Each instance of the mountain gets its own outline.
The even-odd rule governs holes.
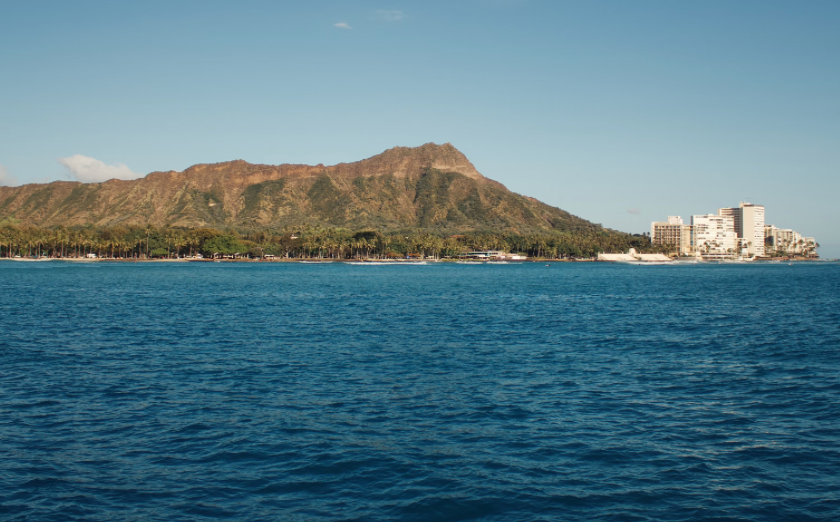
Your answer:
[[[272,227],[281,228],[306,224],[362,229],[394,230],[412,228],[447,231],[502,230],[522,233],[555,230],[593,230],[601,227],[534,199],[513,193],[499,183],[484,177],[463,154],[450,144],[438,145],[430,143],[416,148],[396,147],[362,161],[327,166],[251,164],[242,160],[193,166],[183,171],[154,172],[135,180],[112,180],[101,183],[57,182],[0,188],[0,219],[12,218],[37,226],[74,225],[113,226],[118,224],[195,227]]]

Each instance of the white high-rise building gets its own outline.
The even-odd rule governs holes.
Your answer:
[[[737,235],[734,230],[734,221],[732,217],[712,214],[692,216],[693,236],[693,246],[696,252],[706,258],[731,258],[741,254]]]
[[[740,235],[741,218],[739,208],[720,208],[718,211],[718,215],[726,217],[730,217],[732,220],[732,231],[733,231]]]
[[[733,229],[739,237],[745,240],[747,245],[747,253],[751,256],[762,256],[765,254],[764,243],[765,233],[764,229],[765,225],[765,208],[761,205],[756,205],[742,201],[737,208],[720,208],[717,214],[723,217],[730,217],[733,221]]]
[[[764,243],[765,210],[764,206],[751,204],[742,202],[740,203],[741,225],[740,236],[748,242],[748,252],[750,256],[764,256],[765,252]]]

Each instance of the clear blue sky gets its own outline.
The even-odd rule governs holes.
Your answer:
[[[647,231],[651,220],[709,212],[747,200],[766,205],[768,222],[818,237],[823,256],[840,256],[840,1],[803,2],[760,0],[676,2],[672,0],[625,1],[491,0],[433,1],[179,2],[0,1],[0,176],[22,183],[68,178],[67,170],[57,159],[83,155],[139,173],[185,168],[193,164],[238,159],[262,163],[333,163],[363,159],[396,145],[451,142],[471,159],[481,172],[513,189],[612,228],[633,232]]]

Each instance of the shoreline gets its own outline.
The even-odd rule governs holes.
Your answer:
[[[81,258],[31,258],[25,257],[15,258],[1,257],[0,261],[35,263],[58,261],[78,263],[174,263],[246,263],[250,264],[281,263],[326,264],[335,263],[374,264],[416,264],[423,263],[434,264],[439,263],[484,265],[483,264],[547,263],[590,263],[639,265],[654,264],[645,262],[602,261],[595,259],[549,259],[497,260],[429,259],[369,259],[287,258],[267,260],[263,259],[195,259],[191,258],[159,259]],[[738,263],[710,261],[701,261],[694,263],[688,263],[676,261],[657,263],[663,265],[699,265],[768,264],[831,262],[836,262],[840,260],[836,259],[804,259],[795,259],[776,260],[768,259]]]

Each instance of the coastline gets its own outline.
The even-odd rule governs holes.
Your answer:
[[[743,262],[730,262],[702,261],[691,263],[681,263],[677,260],[659,263],[607,261],[594,259],[558,259],[540,258],[521,260],[492,261],[453,259],[348,259],[313,258],[249,259],[201,259],[183,258],[161,259],[81,258],[14,258],[2,257],[0,261],[34,263],[61,261],[76,263],[238,263],[254,264],[291,263],[316,264],[347,263],[358,265],[363,264],[434,264],[441,263],[475,265],[494,264],[560,263],[588,263],[611,264],[673,266],[686,265],[700,265],[769,264],[839,262],[840,259],[833,259],[811,258],[778,260],[766,259]]]

